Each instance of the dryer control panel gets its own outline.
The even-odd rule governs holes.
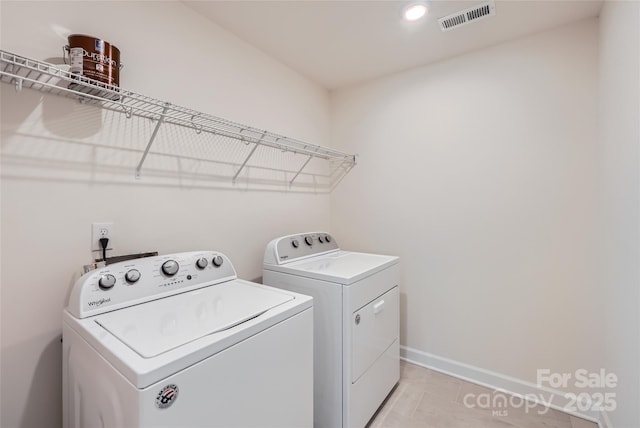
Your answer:
[[[224,254],[213,251],[200,251],[179,253],[133,260],[117,263],[89,272],[78,279],[72,289],[67,310],[77,318],[83,318],[138,304],[195,289],[210,286],[238,278],[231,262]]]
[[[339,246],[333,237],[329,234],[325,232],[315,232],[285,236],[274,240],[269,243],[265,251],[264,263],[277,265],[287,263],[292,261],[333,251],[339,250]]]

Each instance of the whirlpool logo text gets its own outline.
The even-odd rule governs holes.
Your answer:
[[[93,301],[89,301],[88,304],[88,306],[93,307],[98,307],[106,303],[109,303],[111,300],[111,298],[101,298],[101,299]]]

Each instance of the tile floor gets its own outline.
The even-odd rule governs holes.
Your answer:
[[[401,366],[401,376],[399,384],[375,417],[369,424],[369,428],[548,428],[597,428],[597,424],[551,409],[540,406],[526,408],[525,404],[515,399],[509,401],[510,396],[415,365],[402,361]],[[498,401],[492,406],[493,399],[506,398],[512,405]]]

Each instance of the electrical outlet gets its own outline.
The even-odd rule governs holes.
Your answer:
[[[99,240],[102,238],[108,238],[107,250],[112,250],[113,248],[114,237],[113,234],[113,223],[92,223],[92,251],[103,251]]]

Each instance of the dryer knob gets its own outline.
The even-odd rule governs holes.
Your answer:
[[[313,245],[312,244],[312,238],[310,236],[306,236],[304,239],[306,244],[309,246]]]
[[[172,260],[168,260],[162,264],[161,270],[165,275],[172,276],[176,274],[177,273],[179,269],[179,265],[176,261]]]
[[[217,255],[212,260],[213,265],[216,267],[220,267],[223,263],[223,259],[221,256]]]
[[[116,281],[116,279],[114,275],[110,274],[105,274],[100,277],[98,284],[101,289],[106,290],[110,289],[111,288],[115,285]]]
[[[325,235],[325,240],[327,243],[331,242],[331,237],[329,235]]]
[[[140,272],[136,269],[131,269],[125,274],[125,278],[129,283],[133,283],[137,282],[140,278],[141,276]]]
[[[299,246],[299,241],[294,239],[291,243],[294,248],[298,248]]]
[[[196,263],[197,268],[202,269],[204,269],[208,264],[208,262],[206,258],[202,257],[197,260]]]
[[[318,239],[319,243],[324,243],[324,238],[322,236],[318,236]]]

